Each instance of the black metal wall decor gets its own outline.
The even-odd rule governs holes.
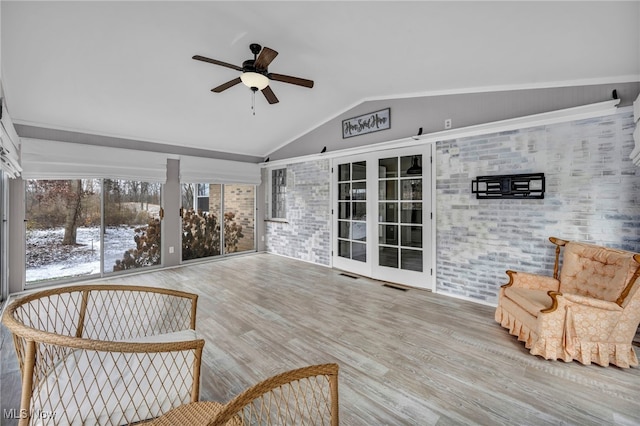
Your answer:
[[[526,174],[504,175],[480,176],[476,177],[472,182],[471,192],[475,194],[477,199],[544,199],[545,181],[544,173],[535,173],[533,174]]]

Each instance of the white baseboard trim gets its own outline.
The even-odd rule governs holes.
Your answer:
[[[463,300],[476,303],[487,306],[496,307],[497,307],[497,303],[492,303],[480,300],[466,296],[461,295],[442,291],[437,290],[437,283],[436,285],[436,289],[435,293],[438,294]]]
[[[294,260],[300,261],[312,264],[314,265],[332,268],[332,266],[330,265],[326,265],[309,260],[305,259],[298,258],[269,251],[259,252],[261,253],[269,254],[271,255],[278,256],[289,259]]]

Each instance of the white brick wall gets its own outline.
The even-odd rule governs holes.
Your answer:
[[[330,211],[331,201],[329,197],[331,180],[329,160],[320,160],[303,163],[287,164],[286,223],[270,221],[266,223],[266,251],[324,265],[330,265],[330,240],[331,218]]]
[[[504,271],[509,269],[552,274],[554,246],[547,240],[549,236],[588,242],[640,252],[640,168],[634,167],[628,157],[633,147],[633,121],[629,108],[617,115],[475,137],[440,142],[436,145],[437,263],[437,287],[439,291],[496,304],[499,286],[507,281]],[[541,200],[478,200],[471,192],[471,180],[477,176],[545,172],[546,186],[545,198]]]
[[[548,240],[549,236],[595,243],[640,252],[640,168],[633,165],[628,157],[633,147],[633,118],[629,107],[621,112],[611,116],[447,141],[437,143],[435,160],[437,174],[436,189],[437,227],[436,234],[438,291],[490,303],[496,303],[499,286],[507,282],[506,268],[552,275],[555,248]],[[331,179],[328,159],[287,165],[287,223],[267,222],[266,231],[267,251],[326,265],[330,264],[330,235],[331,223],[329,189]],[[471,180],[480,175],[534,173],[545,172],[546,184],[545,198],[540,200],[478,200],[471,192]]]

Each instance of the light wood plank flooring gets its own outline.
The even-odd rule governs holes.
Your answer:
[[[257,254],[102,281],[168,287],[199,293],[197,330],[205,335],[201,399],[225,401],[250,385],[275,373],[313,363],[336,362],[340,365],[340,416],[342,425],[614,425],[640,424],[640,368],[623,369],[544,360],[530,355],[524,346],[493,321],[494,308],[420,290],[399,291],[365,278],[355,279],[340,275],[340,271],[266,254]],[[11,339],[5,327],[2,331],[0,409],[19,408],[19,376]]]

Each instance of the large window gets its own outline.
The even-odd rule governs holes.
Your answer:
[[[182,210],[182,261],[221,255],[220,210],[220,203],[221,185],[215,184],[181,184]]]
[[[225,243],[225,253],[234,253],[255,250],[255,186],[243,184],[224,185],[224,196],[223,203],[224,207],[225,231],[223,236]]]
[[[104,272],[115,272],[161,264],[161,221],[160,217],[161,207],[161,184],[128,180],[120,180],[104,179]]]
[[[100,232],[101,222],[101,185],[99,180],[91,179],[80,179],[76,180],[26,180],[26,284],[55,279],[64,279],[100,274],[101,238]]]
[[[102,179],[75,179],[71,180],[26,180],[26,283],[31,284],[43,281],[70,279],[160,264],[160,184],[133,181]]]
[[[232,253],[255,250],[255,186],[238,184],[196,184],[181,184],[182,212],[182,261],[191,260]]]

